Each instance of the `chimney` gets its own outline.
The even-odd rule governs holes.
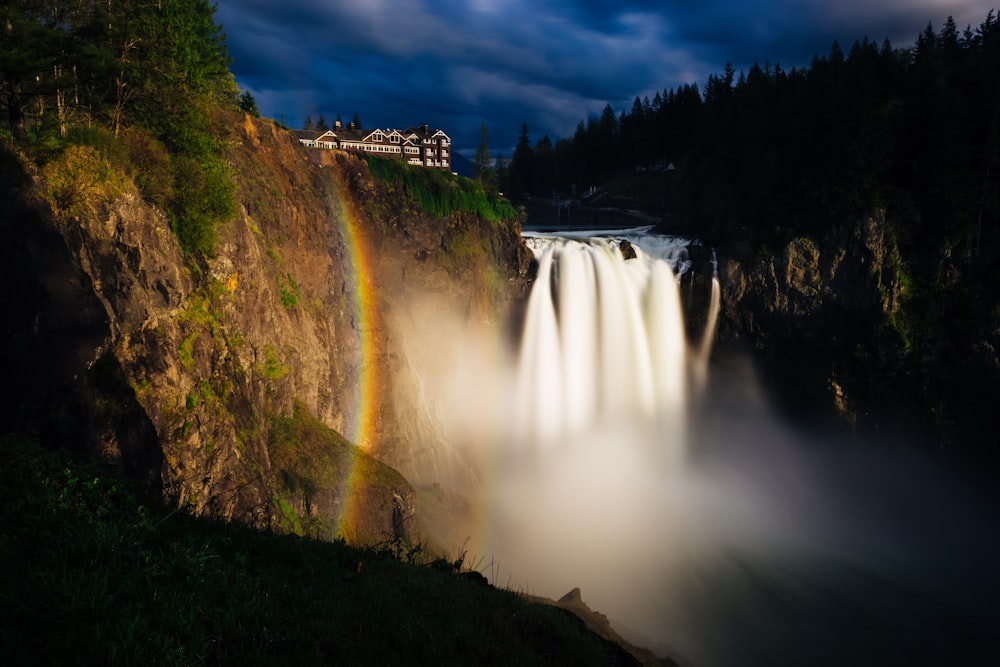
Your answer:
[[[334,125],[334,130],[341,130],[342,128],[342,124],[340,119],[336,119]]]

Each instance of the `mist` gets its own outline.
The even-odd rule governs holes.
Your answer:
[[[649,304],[651,299],[669,303],[669,317],[680,320],[675,273],[680,265],[668,257],[641,256],[627,263],[646,263],[640,280],[617,278],[616,288],[632,294],[609,297],[603,268],[583,279],[597,306],[571,307],[565,256],[559,269],[540,260],[538,313],[529,311],[519,346],[506,342],[497,324],[473,322],[428,300],[412,306],[406,321],[410,365],[435,434],[422,444],[424,465],[403,469],[418,486],[436,484],[469,500],[460,513],[432,513],[441,524],[431,531],[453,555],[464,553],[495,585],[554,599],[580,586],[585,603],[604,614],[624,637],[684,664],[915,664],[955,657],[976,658],[986,645],[987,622],[997,619],[987,601],[1000,590],[994,562],[998,553],[993,493],[970,487],[903,443],[857,441],[790,424],[771,408],[747,356],[729,352],[711,358],[711,346],[684,340],[683,327]],[[637,379],[630,355],[638,345],[650,346],[647,359],[676,356],[660,368],[677,374],[669,383]],[[593,320],[598,330],[612,300],[617,323],[627,319],[620,302],[634,298],[642,313],[634,330],[587,332],[582,322]],[[669,280],[653,287],[645,281],[669,265]],[[681,337],[680,353],[662,351],[677,343],[664,336]]]

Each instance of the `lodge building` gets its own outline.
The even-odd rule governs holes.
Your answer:
[[[451,140],[442,130],[429,128],[426,124],[404,130],[390,129],[363,129],[356,127],[352,123],[345,127],[338,120],[332,129],[324,131],[320,130],[296,130],[295,134],[304,146],[315,148],[339,149],[351,151],[360,151],[373,154],[399,157],[410,164],[451,171]]]

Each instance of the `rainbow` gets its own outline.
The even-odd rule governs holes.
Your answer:
[[[353,276],[353,304],[358,323],[360,338],[360,354],[355,420],[348,436],[356,445],[367,451],[373,444],[381,379],[376,357],[375,331],[379,320],[376,302],[370,243],[355,209],[355,205],[351,197],[345,197],[341,191],[340,200],[350,266],[349,271]]]
[[[348,421],[345,436],[365,453],[369,453],[374,445],[383,379],[377,359],[377,332],[380,327],[380,317],[376,300],[371,244],[353,198],[347,191],[338,172],[331,180],[346,242],[349,264],[345,269],[351,289],[350,304],[358,326],[360,357],[357,375],[353,417]],[[357,489],[363,467],[359,457],[354,457],[354,463],[345,470],[341,487],[344,491],[343,502],[335,524],[335,534],[350,541],[357,538],[356,530],[358,514]]]

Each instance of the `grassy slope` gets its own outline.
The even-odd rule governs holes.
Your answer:
[[[358,550],[343,544],[261,533],[245,526],[206,521],[143,503],[118,479],[21,438],[0,437],[0,653],[5,664],[505,664],[613,664],[630,662],[621,649],[586,632],[581,621],[563,610],[528,602],[511,592],[498,590],[450,568],[402,563],[387,549]]]

